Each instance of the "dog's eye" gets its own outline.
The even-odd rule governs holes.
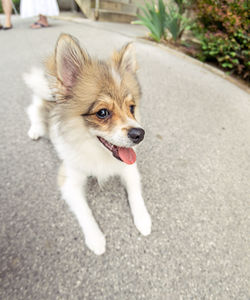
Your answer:
[[[135,106],[136,105],[130,105],[130,111],[133,115],[134,114]]]
[[[110,116],[110,112],[106,109],[102,109],[100,110],[96,113],[96,115],[97,117],[101,119],[104,119]]]

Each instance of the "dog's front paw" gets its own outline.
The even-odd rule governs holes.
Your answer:
[[[106,246],[106,242],[105,237],[102,232],[97,232],[93,233],[92,231],[92,233],[87,236],[86,236],[85,240],[86,244],[90,250],[91,250],[97,255],[102,255],[105,251]]]
[[[29,130],[28,133],[28,135],[31,139],[36,140],[45,135],[45,130],[43,126],[40,126],[32,125]]]
[[[147,210],[143,211],[142,211],[135,216],[134,217],[134,221],[135,225],[141,234],[145,236],[149,235],[151,232],[151,228],[152,224],[151,222],[151,218]]]

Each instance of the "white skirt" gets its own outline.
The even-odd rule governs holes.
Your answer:
[[[37,16],[41,14],[41,15],[48,16],[54,16],[59,15],[59,9],[56,0],[21,0],[20,9],[20,13],[22,18]]]

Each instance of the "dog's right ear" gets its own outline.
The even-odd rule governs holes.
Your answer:
[[[84,65],[88,59],[88,54],[82,50],[77,40],[71,36],[67,34],[61,34],[58,39],[56,46],[55,52],[56,72],[58,78],[66,89],[67,92],[72,89],[75,84],[78,77]]]

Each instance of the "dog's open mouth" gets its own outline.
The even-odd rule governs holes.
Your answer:
[[[133,149],[131,148],[120,147],[112,144],[107,141],[103,138],[102,137],[98,137],[99,141],[109,150],[112,152],[113,156],[119,160],[123,161],[124,163],[131,164],[135,163],[136,159],[136,155]]]

